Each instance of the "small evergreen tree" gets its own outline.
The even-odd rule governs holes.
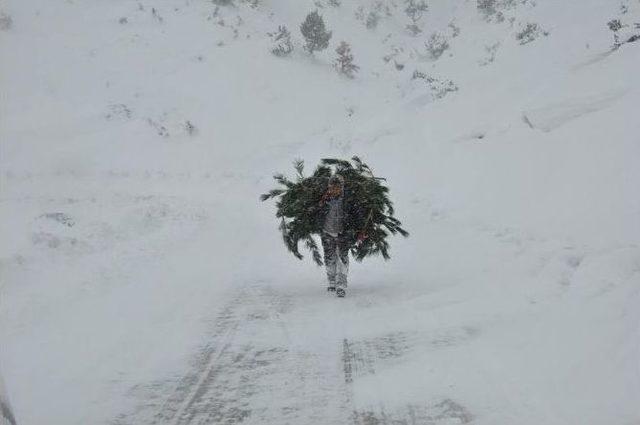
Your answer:
[[[533,41],[538,38],[542,31],[537,23],[528,23],[525,27],[515,35],[516,40],[518,40],[519,44],[524,45],[529,43]]]
[[[426,0],[405,0],[406,5],[405,12],[412,22],[406,27],[409,32],[412,36],[415,36],[422,32],[419,24],[418,24],[424,12],[428,11],[428,5]]]
[[[432,59],[436,60],[441,57],[444,52],[449,48],[449,44],[447,39],[442,33],[436,32],[431,35],[429,39],[425,44],[426,48],[430,55]]]
[[[370,11],[366,18],[365,24],[367,29],[375,29],[377,26],[380,19],[380,15],[375,11]]]
[[[491,17],[497,13],[497,5],[496,0],[477,0],[477,8],[478,12],[482,15],[485,20],[489,20]]]
[[[326,30],[325,24],[323,19],[317,10],[308,14],[305,20],[300,27],[301,32],[304,37],[306,42],[303,48],[311,54],[317,51],[326,49],[332,36],[332,32]]]
[[[620,45],[618,31],[623,28],[623,26],[620,20],[616,19],[612,20],[607,23],[608,28],[613,32],[614,42],[614,47],[616,47]]]
[[[338,56],[334,63],[334,66],[339,73],[344,75],[350,78],[354,78],[354,74],[360,68],[353,63],[353,56],[350,45],[344,41],[342,41],[336,49]]]
[[[283,25],[279,25],[277,32],[267,34],[272,37],[273,45],[271,51],[275,56],[282,57],[289,55],[294,49],[293,44],[291,40],[291,35],[288,29]]]
[[[406,5],[405,12],[415,25],[419,20],[420,20],[424,12],[428,11],[428,5],[426,0],[406,0]]]

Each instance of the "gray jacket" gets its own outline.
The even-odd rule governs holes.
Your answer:
[[[343,206],[344,198],[342,194],[340,197],[330,199],[326,201],[328,208],[324,222],[323,231],[336,238],[344,229],[344,220],[345,216]]]

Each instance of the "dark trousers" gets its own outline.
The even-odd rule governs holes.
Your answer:
[[[349,246],[343,235],[339,235],[334,237],[323,231],[321,238],[324,254],[324,261],[326,268],[327,276],[330,286],[347,287],[347,279],[349,259]]]

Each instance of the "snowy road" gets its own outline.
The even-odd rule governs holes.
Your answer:
[[[247,207],[231,211],[216,209],[216,203],[197,203],[181,197],[122,195],[92,202],[74,201],[73,227],[57,221],[58,215],[37,215],[31,224],[33,235],[47,235],[52,244],[39,244],[28,259],[15,258],[6,268],[7,276],[22,284],[13,286],[14,299],[25,300],[4,311],[7,323],[17,323],[33,309],[42,319],[29,327],[13,326],[7,338],[10,362],[5,368],[18,424],[41,424],[52,411],[60,424],[150,425],[221,424],[466,424],[599,424],[602,416],[621,419],[610,423],[633,423],[637,380],[628,364],[636,361],[636,345],[621,345],[620,341],[637,341],[640,250],[635,245],[600,249],[544,238],[515,229],[463,220],[417,200],[414,215],[431,217],[427,230],[417,229],[409,240],[423,241],[418,250],[398,244],[393,261],[352,262],[347,298],[339,299],[324,290],[324,271],[308,262],[292,262],[271,226],[250,225],[239,229],[221,225],[245,210],[242,222],[252,222],[253,210]],[[66,202],[33,199],[11,204],[40,211],[67,211]],[[65,289],[96,278],[96,284],[68,302]],[[50,275],[69,276],[47,292],[29,282],[46,281]],[[34,411],[31,406],[49,401],[52,391],[66,391],[65,403],[52,403]],[[602,401],[613,407],[597,416],[583,406]],[[116,236],[111,243],[93,235],[105,226]],[[100,223],[100,211],[107,203],[114,218]],[[214,240],[235,241],[215,250]],[[93,325],[89,327],[77,317],[92,317]],[[43,359],[36,355],[44,350],[54,354]],[[20,353],[35,353],[27,362]]]
[[[639,41],[612,50],[611,20],[620,20],[620,33],[639,30],[640,4],[637,0],[497,1],[431,1],[417,23],[402,0],[92,1],[0,0],[0,218],[0,370],[8,392],[0,391],[0,425],[53,425],[317,424],[640,425],[640,199],[637,195],[640,179],[637,107],[640,101]],[[391,240],[391,261],[374,258],[350,265],[348,297],[339,300],[324,291],[324,272],[308,258],[298,262],[285,250],[273,203],[260,203],[259,196],[274,187],[273,172],[293,176],[292,160],[304,159],[308,176],[322,157],[348,158],[357,154],[388,182],[397,215],[412,236]],[[316,8],[334,36],[328,49],[311,56],[304,51],[300,23]],[[355,78],[342,78],[333,66],[340,41],[348,42],[360,69]],[[280,26],[289,28],[295,50],[287,57],[272,55],[273,36]],[[432,40],[445,49],[432,57]]]
[[[288,293],[265,282],[257,282],[241,288],[219,314],[212,326],[209,342],[196,356],[189,372],[170,391],[170,383],[148,387],[149,400],[136,411],[120,417],[114,424],[268,424],[462,424],[471,422],[473,416],[464,406],[449,398],[435,402],[388,409],[384,405],[360,407],[356,403],[356,382],[397,361],[418,344],[445,347],[474,336],[474,329],[464,329],[428,340],[403,332],[389,333],[370,338],[351,339],[347,322],[356,319],[373,302],[369,297],[361,295],[352,299],[338,300],[316,288],[299,289],[297,294]],[[321,311],[327,314],[322,318],[316,316]]]

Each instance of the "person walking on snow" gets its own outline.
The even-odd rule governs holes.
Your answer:
[[[349,262],[349,249],[354,242],[351,236],[354,232],[348,228],[353,214],[359,213],[357,206],[350,204],[345,194],[344,178],[337,173],[330,177],[328,186],[319,203],[321,209],[322,231],[321,238],[328,281],[327,290],[331,292],[335,291],[338,297],[344,297],[346,293]],[[363,232],[358,232],[355,243],[360,243],[367,237]]]

